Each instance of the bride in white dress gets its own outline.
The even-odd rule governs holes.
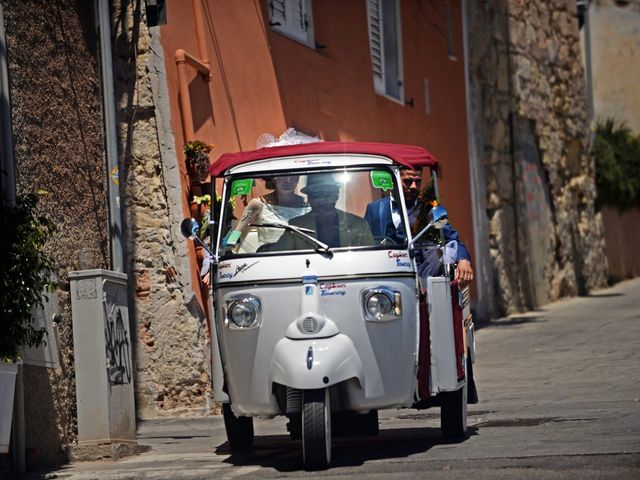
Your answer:
[[[310,210],[304,197],[295,193],[300,176],[278,176],[265,179],[265,188],[274,190],[266,195],[251,200],[246,206],[241,218],[233,229],[226,237],[231,237],[235,232],[235,240],[232,249],[233,253],[245,253],[254,252],[261,245],[276,242],[283,233],[284,229],[263,227],[257,227],[257,238],[253,241],[247,238],[252,229],[251,224],[257,225],[269,223],[288,223],[290,219],[303,215]],[[208,255],[204,259],[200,275],[204,285],[208,286],[210,282]]]
[[[241,233],[237,244],[240,248],[250,230],[250,224],[288,223],[290,219],[300,216],[308,212],[310,208],[303,197],[295,193],[300,176],[278,176],[265,180],[265,187],[274,191],[261,197],[252,199],[246,206],[242,216],[235,229]],[[258,245],[276,242],[283,233],[284,229],[262,227],[258,227],[257,232]],[[246,245],[242,250],[248,250]]]

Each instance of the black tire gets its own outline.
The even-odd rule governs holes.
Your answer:
[[[465,438],[467,426],[467,386],[465,382],[465,386],[454,392],[442,392],[439,394],[441,403],[441,430],[443,435],[447,441],[459,441]]]
[[[303,461],[305,468],[312,469],[319,469],[326,468],[329,464],[331,460],[331,413],[329,389],[303,390],[302,425],[302,435]]]
[[[251,417],[236,417],[233,412],[229,403],[224,403],[222,407],[225,427],[229,445],[231,451],[245,451],[251,449],[252,447],[254,437],[253,420]]]

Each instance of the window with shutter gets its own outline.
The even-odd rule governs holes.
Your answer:
[[[315,41],[313,29],[312,4],[312,0],[268,0],[270,26],[273,30],[314,49],[315,47]]]
[[[374,86],[376,93],[392,98],[403,103],[403,81],[399,0],[367,0],[367,6],[369,37]]]
[[[286,23],[285,6],[285,0],[269,0],[269,17],[270,23],[272,27],[284,25]]]
[[[379,0],[368,0],[368,17],[371,57],[374,82],[377,91],[384,92],[383,59],[382,42],[381,20]]]

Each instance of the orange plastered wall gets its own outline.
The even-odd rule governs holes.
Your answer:
[[[450,1],[451,23],[447,23],[447,2],[440,0],[429,2],[400,1],[404,98],[402,104],[374,92],[368,35],[366,1],[313,1],[313,24],[318,48],[310,48],[271,30],[269,26],[267,0],[242,1],[204,0],[202,4],[204,29],[212,77],[208,83],[191,71],[189,87],[196,138],[215,144],[212,159],[225,152],[254,149],[261,133],[280,134],[289,127],[328,140],[376,141],[420,145],[432,152],[441,162],[440,191],[452,223],[473,253],[473,233],[469,176],[461,1]],[[181,48],[197,56],[198,48],[195,32],[192,2],[185,0],[168,3],[168,23],[160,29],[167,69],[173,126],[177,150],[181,151],[183,142],[174,51]],[[189,182],[185,180],[183,186],[187,192]]]

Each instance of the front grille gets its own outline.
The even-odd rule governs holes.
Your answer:
[[[303,320],[302,325],[302,329],[304,333],[308,333],[309,334],[314,333],[317,331],[319,324],[318,326],[318,321],[313,317],[307,317]]]

